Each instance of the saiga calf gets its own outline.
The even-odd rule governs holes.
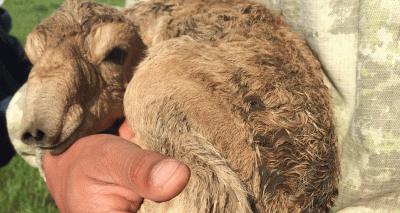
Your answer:
[[[34,65],[29,77],[21,137],[28,144],[49,150],[54,154],[60,154],[79,138],[106,130],[118,119],[125,116],[136,135],[135,141],[143,147],[177,158],[189,166],[191,170],[191,178],[185,190],[177,197],[165,203],[157,203],[145,200],[140,212],[326,212],[331,208],[337,193],[339,170],[338,145],[330,93],[323,83],[321,66],[304,42],[287,28],[282,16],[273,13],[262,4],[248,0],[191,0],[183,1],[177,0],[141,2],[121,12],[103,4],[69,0],[49,18],[41,22],[28,36],[26,47],[27,55]]]

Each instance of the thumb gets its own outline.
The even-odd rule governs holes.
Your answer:
[[[136,145],[120,137],[104,134],[88,136],[79,140],[64,153],[58,156],[46,155],[44,160],[45,172],[50,171],[46,176],[50,181],[52,173],[60,178],[56,177],[52,179],[63,179],[72,173],[79,173],[79,176],[83,176],[98,183],[106,183],[123,187],[144,198],[156,201],[166,201],[178,195],[184,188],[189,180],[190,174],[188,167],[176,159],[168,157],[158,153],[147,150],[143,150]],[[64,174],[60,171],[69,171]]]
[[[111,135],[109,135],[110,139],[115,138],[122,144],[117,148],[108,149],[108,154],[112,159],[108,159],[109,164],[113,165],[110,172],[115,175],[114,178],[118,184],[119,184],[130,189],[142,197],[148,199],[155,201],[167,201],[178,195],[185,187],[188,182],[190,176],[190,172],[188,167],[178,160],[152,151],[140,149],[135,145],[130,142]]]

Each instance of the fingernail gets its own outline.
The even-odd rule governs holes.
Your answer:
[[[168,180],[174,175],[178,168],[182,163],[181,162],[177,160],[172,159],[170,160],[165,160],[158,163],[154,166],[151,172],[150,177],[150,183],[154,186],[161,189]]]

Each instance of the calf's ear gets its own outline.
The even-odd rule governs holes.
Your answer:
[[[123,23],[108,23],[95,27],[92,31],[89,43],[89,49],[90,61],[94,64],[98,64],[104,61],[107,61],[122,65],[125,60],[127,55],[135,45],[138,41],[139,36],[136,31],[133,27],[129,27]]]
[[[25,51],[28,57],[32,64],[35,64],[39,59],[43,53],[45,44],[45,35],[42,34],[38,32],[33,31],[28,35],[25,46]]]

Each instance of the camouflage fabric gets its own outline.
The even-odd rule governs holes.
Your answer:
[[[260,0],[275,11],[284,15],[290,28],[306,40],[309,45],[314,51],[341,92],[342,96],[332,87],[326,78],[326,83],[331,89],[334,98],[335,110],[341,148],[341,163],[342,169],[339,196],[333,212],[345,213],[388,212],[400,212],[400,106],[400,45],[400,1],[395,0]],[[39,167],[41,162],[40,152],[32,148],[23,145],[16,135],[19,129],[24,92],[23,88],[14,96],[7,113],[8,125],[11,138],[17,150],[32,166]],[[133,0],[126,0],[126,6],[132,5],[139,1]]]
[[[400,49],[399,45],[400,35],[400,1],[396,0],[302,0],[295,1],[287,0],[264,0],[263,2],[275,11],[284,15],[288,24],[292,30],[302,36],[316,53],[329,74],[344,96],[342,99],[332,87],[331,91],[334,97],[335,111],[341,148],[341,178],[339,196],[334,211],[342,213],[373,212],[400,212],[400,94]]]

